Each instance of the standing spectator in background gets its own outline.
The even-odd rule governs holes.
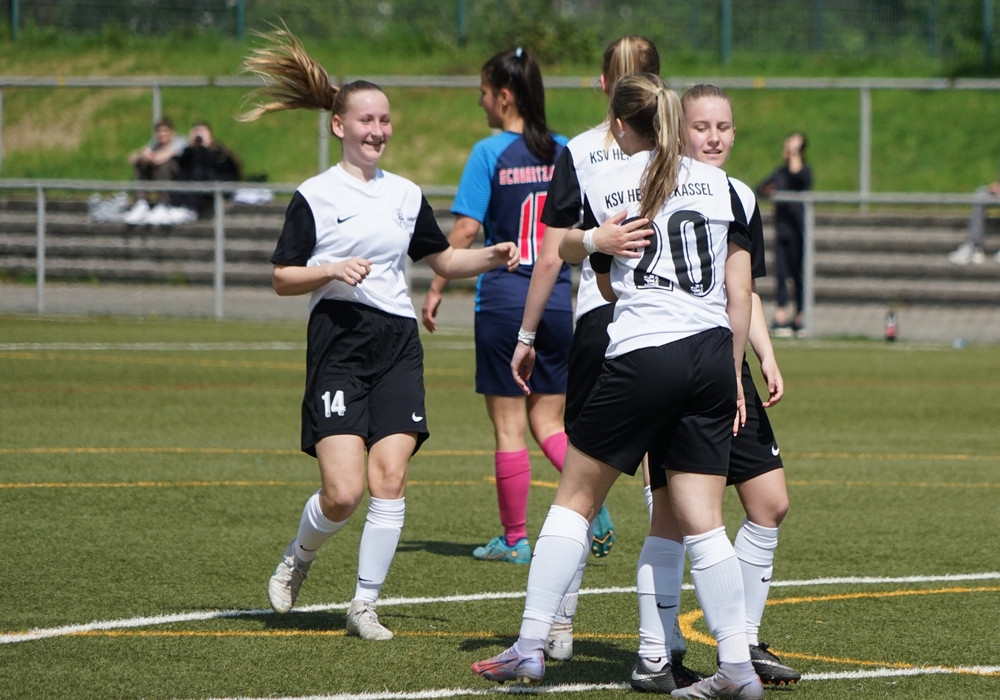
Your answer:
[[[175,179],[180,171],[180,165],[176,159],[187,146],[187,139],[177,134],[170,119],[164,116],[156,123],[154,137],[147,145],[132,152],[127,159],[133,167],[136,181],[167,181]],[[132,225],[145,222],[150,210],[147,193],[139,191],[134,205],[125,218],[125,222]],[[159,194],[158,199],[163,204],[169,203],[169,194],[164,192]]]
[[[569,349],[573,334],[572,288],[569,267],[561,263],[556,283],[536,332],[519,330],[531,277],[546,230],[539,220],[555,163],[567,141],[551,132],[545,119],[545,99],[541,72],[533,56],[521,47],[496,54],[482,67],[480,104],[486,113],[488,126],[501,131],[475,144],[466,163],[451,210],[457,218],[448,240],[454,248],[469,248],[483,225],[488,246],[503,241],[519,243],[521,267],[512,272],[500,266],[480,276],[477,285],[475,313],[476,392],[484,395],[495,438],[495,475],[502,533],[471,552],[474,558],[528,565],[531,555],[526,524],[531,467],[526,437],[528,427],[549,461],[561,472],[568,444],[563,422]],[[508,364],[518,341],[535,347],[536,362],[528,397],[515,382]],[[435,319],[446,280],[438,275],[432,282],[422,309],[423,325],[432,333],[437,327]]]
[[[776,308],[772,332],[777,337],[791,337],[803,334],[802,316],[804,303],[803,261],[804,245],[804,205],[800,203],[779,203],[774,205],[774,221],[776,232],[775,248]],[[758,197],[770,197],[775,191],[807,191],[812,189],[812,173],[805,160],[807,141],[805,133],[797,131],[792,133],[785,139],[783,149],[783,164],[756,187]],[[794,316],[790,318],[788,308],[789,298],[788,283],[790,279],[794,288],[795,308]]]
[[[967,237],[961,245],[948,256],[949,261],[956,265],[981,264],[985,261],[985,254],[983,248],[983,241],[986,225],[986,207],[1000,205],[1000,179],[976,190],[976,195],[987,195],[992,198],[993,202],[974,205],[972,213],[969,221]],[[994,258],[1000,264],[1000,250]]]

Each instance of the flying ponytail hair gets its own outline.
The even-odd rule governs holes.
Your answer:
[[[254,49],[242,64],[242,71],[256,75],[264,84],[247,95],[243,102],[247,109],[236,117],[238,121],[251,122],[268,113],[299,109],[323,110],[342,116],[346,113],[348,99],[353,93],[370,90],[381,91],[380,87],[368,81],[357,80],[340,87],[333,84],[325,68],[308,54],[299,40],[283,25],[268,33],[257,33],[266,42],[265,46]]]
[[[507,87],[514,97],[516,107],[524,122],[524,138],[529,150],[537,157],[548,163],[554,159],[555,149],[555,141],[546,121],[544,88],[540,69],[533,56],[527,50],[520,48],[496,54],[485,63],[481,71],[484,82],[495,92]]]
[[[646,73],[641,73],[623,77],[617,82],[611,97],[610,110],[613,117],[620,119],[631,127],[638,137],[651,143],[653,147],[653,154],[644,171],[640,185],[642,199],[640,216],[652,219],[676,188],[681,156],[687,151],[687,136],[681,101],[678,95],[668,88],[659,76]]]

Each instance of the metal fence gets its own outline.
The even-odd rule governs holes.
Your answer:
[[[242,39],[246,30],[260,29],[280,17],[296,32],[330,41],[391,42],[396,49],[430,51],[442,45],[527,43],[546,62],[564,58],[593,62],[604,43],[590,39],[639,32],[672,51],[717,57],[723,64],[734,55],[829,55],[855,58],[911,55],[992,68],[997,47],[994,27],[1000,18],[995,0],[595,0],[195,0],[0,0],[0,19],[7,21],[13,39],[29,30],[53,30],[83,34],[120,31],[149,35],[176,32],[205,31]]]
[[[46,214],[48,194],[55,191],[103,191],[130,190],[210,192],[214,195],[213,233],[214,240],[213,267],[213,316],[219,320],[225,317],[224,300],[226,269],[225,247],[226,231],[224,196],[242,188],[247,183],[231,182],[211,182],[171,183],[67,180],[0,180],[0,190],[34,192],[36,200],[36,312],[46,314],[46,274],[47,226]],[[805,210],[804,253],[803,257],[805,298],[803,312],[805,327],[812,328],[815,309],[815,270],[816,204],[848,204],[864,206],[871,204],[920,206],[994,204],[994,199],[984,194],[887,193],[863,195],[839,192],[777,192],[770,198],[774,202],[802,202]],[[455,187],[424,188],[424,194],[430,197],[454,197]],[[271,192],[289,194],[298,188],[293,184],[271,184],[266,186]]]

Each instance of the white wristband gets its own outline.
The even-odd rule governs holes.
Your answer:
[[[536,332],[530,332],[520,328],[517,335],[518,342],[525,344],[529,347],[533,347],[535,340]]]
[[[590,255],[594,253],[598,250],[597,249],[594,243],[594,235],[597,229],[596,228],[592,228],[584,232],[582,242],[584,247]]]

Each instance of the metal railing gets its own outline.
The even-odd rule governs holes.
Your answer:
[[[226,219],[224,197],[255,184],[242,182],[127,182],[113,181],[0,179],[0,190],[34,191],[36,198],[36,308],[39,315],[46,312],[46,220],[48,193],[55,191],[158,191],[211,193],[214,198],[213,235],[214,242],[213,265],[213,316],[218,319],[224,318]],[[885,193],[864,195],[842,192],[777,192],[770,198],[770,202],[802,202],[805,210],[804,275],[805,294],[803,316],[805,327],[811,327],[815,308],[815,238],[817,205],[883,205],[950,206],[997,205],[997,198],[981,194]],[[427,186],[421,188],[427,198],[449,198],[455,195],[456,188],[452,186]],[[297,184],[268,184],[259,188],[278,194],[290,194],[296,192]]]
[[[177,192],[208,193],[213,195],[213,238],[214,242],[213,263],[213,316],[217,319],[224,319],[225,259],[226,226],[225,217],[225,196],[248,188],[269,190],[272,194],[291,194],[297,190],[298,184],[271,183],[259,188],[254,183],[238,182],[187,182],[171,181],[165,182],[145,181],[137,182],[42,179],[0,179],[0,190],[34,191],[36,198],[36,310],[40,315],[46,312],[46,297],[47,209],[48,191],[78,191],[99,192],[110,191]],[[453,197],[457,188],[450,186],[430,186],[421,189],[427,197]]]

